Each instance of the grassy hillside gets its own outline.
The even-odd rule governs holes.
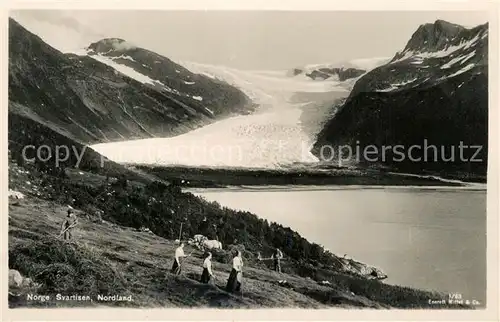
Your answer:
[[[249,267],[245,272],[245,288],[243,296],[230,294],[223,290],[230,271],[230,264],[214,263],[214,270],[217,275],[217,287],[209,287],[198,282],[202,260],[201,253],[188,247],[186,254],[194,250],[193,255],[185,263],[183,276],[174,276],[169,273],[172,262],[172,255],[176,246],[173,242],[152,234],[137,232],[133,229],[106,223],[97,225],[87,220],[82,220],[82,226],[76,233],[77,243],[65,243],[55,237],[58,231],[59,224],[64,218],[64,208],[36,199],[26,199],[21,206],[11,209],[10,228],[10,266],[18,269],[27,276],[33,276],[44,285],[38,293],[45,294],[88,294],[94,296],[98,294],[132,294],[134,302],[126,302],[121,305],[155,307],[161,306],[176,307],[189,306],[214,307],[243,307],[252,308],[256,306],[286,307],[291,306],[316,308],[325,307],[328,303],[303,294],[300,292],[330,292],[338,298],[331,300],[347,307],[354,305],[380,307],[376,303],[360,296],[356,296],[346,292],[336,291],[287,274],[280,278],[275,272]],[[298,290],[283,288],[276,291],[277,280],[282,278],[289,280]],[[119,303],[105,303],[95,300],[91,303],[71,303],[68,305],[120,305]],[[35,207],[44,221],[32,217],[32,211]],[[54,301],[42,304],[47,306],[62,305]],[[57,281],[56,274],[65,276]],[[90,259],[92,266],[86,265]]]
[[[135,182],[106,181],[105,176],[67,169],[68,177],[54,182],[52,177],[11,163],[9,169],[9,188],[25,193],[25,198],[9,204],[9,268],[16,269],[40,285],[37,291],[41,294],[89,295],[93,298],[92,302],[59,301],[27,302],[25,296],[10,295],[10,306],[110,306],[153,307],[224,307],[228,308],[293,307],[319,308],[332,306],[347,307],[392,308],[428,307],[428,298],[439,298],[444,295],[389,285],[344,271],[334,263],[335,256],[326,252],[319,246],[302,239],[302,247],[310,247],[306,250],[281,244],[282,233],[294,231],[274,223],[268,225],[254,215],[227,209],[181,192],[177,187],[164,188],[161,197],[153,186]],[[193,255],[186,260],[182,277],[169,274],[175,244],[172,239],[177,238],[179,219],[190,214],[186,227],[186,237],[200,231],[195,221],[201,218],[199,211],[204,212],[208,218],[218,215],[224,218],[223,228],[217,231],[226,251],[217,252],[214,257],[214,268],[217,278],[215,288],[197,282],[201,273],[202,253],[187,246],[186,252]],[[243,249],[245,264],[243,294],[229,294],[223,289],[230,271],[230,249]],[[76,242],[66,243],[57,238],[60,225],[64,217],[67,203],[82,211],[80,228],[75,231]],[[271,247],[282,246],[287,258],[283,266],[284,274],[278,275],[256,259],[256,252]],[[97,294],[109,294],[132,295],[133,302],[103,302],[96,299]],[[162,208],[157,204],[139,208],[140,196],[156,199],[168,208]],[[251,228],[254,223],[261,223],[262,235],[255,234]],[[154,233],[138,232],[137,226],[148,226]],[[105,186],[110,187],[111,191],[101,190],[101,197],[92,195]],[[99,210],[104,210],[103,221],[95,214]],[[186,212],[198,206],[202,208],[190,213]],[[286,280],[287,284],[281,285],[278,280]],[[328,281],[330,285],[321,285],[321,281]],[[172,213],[166,209],[175,209]]]

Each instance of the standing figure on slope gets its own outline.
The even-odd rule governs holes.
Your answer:
[[[215,280],[214,282],[215,277],[212,271],[211,266],[212,253],[208,252],[204,260],[203,265],[203,271],[201,277],[201,283],[209,284],[211,285],[215,285]]]
[[[241,291],[242,279],[242,268],[243,266],[242,255],[240,251],[237,251],[235,256],[234,256],[232,261],[233,265],[233,267],[227,282],[226,288],[226,292],[227,291],[232,293]]]
[[[280,273],[281,273],[281,259],[283,259],[283,254],[279,248],[276,248],[275,252],[272,254],[271,258],[273,259],[274,265],[274,270]]]
[[[59,236],[63,236],[64,240],[68,241],[72,239],[73,237],[73,231],[74,227],[78,224],[78,220],[72,208],[68,208],[67,215],[61,227],[61,232]]]
[[[175,252],[174,261],[171,271],[172,273],[176,275],[180,275],[181,271],[181,258],[188,257],[188,256],[184,254],[184,244],[185,243],[181,242],[180,246],[176,248]]]

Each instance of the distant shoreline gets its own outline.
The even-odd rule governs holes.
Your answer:
[[[336,191],[359,190],[405,190],[428,191],[453,192],[486,192],[486,186],[476,186],[396,186],[382,185],[378,186],[364,185],[343,185],[327,186],[329,185],[317,186],[310,185],[302,186],[289,185],[275,186],[270,186],[260,185],[258,186],[230,186],[214,188],[193,187],[183,188],[183,192],[189,192],[193,193],[202,192],[234,192],[270,192],[291,191],[295,192],[306,191]]]
[[[414,174],[395,172],[373,169],[348,169],[344,168],[322,169],[233,169],[176,166],[127,165],[129,167],[158,177],[180,187],[189,188],[260,189],[256,187],[272,190],[280,189],[284,187],[290,187],[295,190],[329,190],[336,186],[346,189],[359,189],[380,188],[389,189],[393,187],[420,187],[421,189],[454,187],[463,189],[478,190],[486,190],[485,178],[479,177],[460,177],[456,175],[447,176],[444,178],[435,174]],[[331,187],[325,189],[326,185]]]

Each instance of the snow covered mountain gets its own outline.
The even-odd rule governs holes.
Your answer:
[[[353,83],[349,82],[343,82],[335,79],[320,83],[315,83],[305,79],[287,77],[286,71],[245,71],[227,67],[181,61],[180,64],[197,73],[226,82],[240,89],[255,102],[260,105],[276,107],[290,101],[295,93],[303,92],[312,93],[322,93],[336,91],[345,92],[351,90]]]
[[[160,136],[164,137],[180,134],[229,116],[250,113],[255,107],[245,94],[233,86],[190,71],[162,56],[142,48],[136,47],[120,39],[105,39],[92,43],[87,49],[65,54],[50,46],[10,18],[9,25],[9,101],[18,104],[9,104],[9,112],[27,116],[83,143],[93,143],[135,139]]]
[[[196,74],[167,58],[149,50],[135,46],[122,39],[112,38],[107,38],[91,44],[87,49],[90,57],[114,68],[120,72],[145,84],[151,85],[159,91],[168,93],[176,97],[200,102],[211,115],[227,115],[230,110],[229,107],[237,105],[244,105],[245,99],[238,88],[229,86],[223,81],[211,78],[201,74]],[[234,114],[247,113],[250,109],[243,108]]]
[[[236,167],[272,167],[299,162],[314,162],[318,160],[307,150],[330,112],[330,107],[335,100],[347,97],[353,85],[352,79],[347,81],[331,80],[320,83],[286,77],[286,71],[242,71],[231,68],[186,62],[175,63],[167,58],[118,38],[105,38],[71,21],[64,21],[64,29],[75,39],[67,43],[54,36],[60,27],[59,22],[43,22],[22,16],[23,21],[28,26],[37,27],[38,36],[31,33],[13,20],[10,21],[9,94],[9,112],[35,121],[74,140],[91,145],[94,149],[113,160],[120,162]],[[209,152],[220,148],[233,151],[222,155]],[[41,40],[46,39],[67,53],[64,54]],[[90,39],[94,39],[86,47],[81,44]],[[255,104],[259,104],[259,112],[255,113]]]
[[[348,145],[352,147],[358,146],[362,149],[371,144],[378,147],[378,157],[370,153],[370,159],[376,158],[377,162],[371,162],[361,154],[353,155],[350,162],[371,165],[375,163],[406,171],[420,172],[426,169],[431,171],[472,173],[485,175],[487,160],[488,86],[488,23],[469,29],[440,20],[434,23],[421,25],[412,36],[403,50],[397,53],[389,62],[374,69],[362,76],[356,83],[346,102],[325,126],[318,136],[313,152],[318,156],[322,147]],[[458,149],[460,142],[469,146],[482,146],[480,153],[474,157],[480,162],[466,162],[460,159]],[[421,147],[412,151],[413,161],[407,157],[402,161],[390,150],[382,156],[381,146],[392,147],[400,145],[407,149],[414,145]],[[422,148],[425,139],[427,146],[433,145],[437,147],[437,157]],[[464,158],[470,159],[475,153],[475,149],[469,149],[464,154]],[[331,157],[324,148],[326,160]],[[447,161],[452,153],[454,161]],[[429,162],[423,162],[425,156]],[[450,151],[454,147],[456,152]]]
[[[432,24],[421,25],[413,35],[404,49],[396,54],[391,61],[375,69],[363,77],[354,87],[352,95],[362,91],[392,91],[410,88],[424,84],[428,86],[434,85],[465,72],[470,71],[474,74],[485,72],[484,68],[487,64],[488,25],[482,25],[469,29],[440,20]]]
[[[320,127],[327,117],[331,105],[334,101],[347,97],[353,84],[349,82],[329,81],[319,83],[286,77],[286,72],[270,71],[244,71],[226,67],[187,62],[180,63],[193,71],[231,84],[239,88],[255,102],[260,105],[258,111],[248,115],[241,115],[225,119],[176,137],[149,139],[92,145],[93,149],[113,160],[121,162],[147,164],[242,168],[275,168],[300,162],[310,163],[318,160],[309,150]],[[326,98],[328,103],[320,102]]]

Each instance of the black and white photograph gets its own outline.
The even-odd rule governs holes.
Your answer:
[[[487,188],[493,165],[488,162],[492,105],[489,96],[489,50],[491,14],[481,10],[361,11],[211,10],[125,10],[117,6],[114,10],[12,9],[8,12],[8,147],[8,242],[8,309],[114,308],[129,309],[218,309],[465,310],[484,310],[495,305],[487,295],[488,281],[488,223],[487,200],[494,197]]]

